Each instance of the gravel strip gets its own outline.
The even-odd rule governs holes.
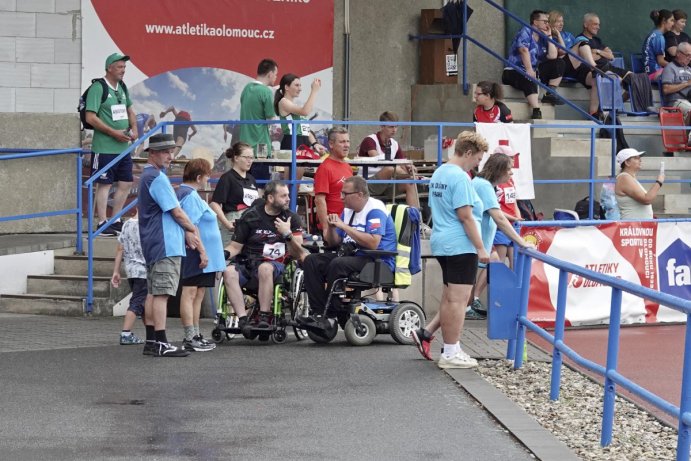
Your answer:
[[[599,443],[602,417],[603,387],[585,376],[566,367],[562,368],[560,400],[555,402],[549,400],[551,364],[542,362],[527,362],[520,370],[513,370],[509,361],[485,360],[480,362],[477,370],[481,376],[508,396],[584,460],[676,460],[677,430],[663,424],[646,412],[624,399],[617,397],[612,442],[609,447],[602,448]]]

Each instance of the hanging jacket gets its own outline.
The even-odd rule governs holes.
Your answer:
[[[388,204],[387,208],[394,222],[397,236],[397,255],[395,259],[394,284],[398,286],[409,286],[412,282],[412,275],[421,271],[421,257],[420,228],[421,216],[418,209],[404,205],[392,204]]]

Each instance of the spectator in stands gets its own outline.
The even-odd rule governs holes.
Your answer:
[[[665,41],[664,34],[672,30],[674,23],[674,16],[672,12],[665,9],[651,11],[650,16],[656,27],[648,36],[644,42],[643,47],[643,56],[645,71],[651,81],[655,81],[661,74],[663,68],[669,63],[665,58]]]
[[[333,214],[340,215],[343,211],[344,204],[341,194],[344,181],[349,177],[353,176],[353,171],[347,160],[350,147],[349,133],[344,127],[334,127],[329,132],[328,137],[330,154],[317,169],[314,179],[315,204],[319,227],[325,236],[330,226],[328,216]]]
[[[273,59],[264,59],[258,64],[256,80],[246,85],[241,94],[241,101],[240,120],[268,120],[276,118],[273,103],[273,96],[269,87],[273,86],[277,78],[278,72],[278,65]],[[267,149],[271,149],[271,141],[269,125],[242,124],[238,141],[245,142],[251,146],[256,154],[258,145],[264,145]],[[249,172],[258,180],[270,180],[270,173],[268,165],[255,163]]]
[[[523,27],[513,39],[507,60],[512,67],[506,67],[502,75],[502,82],[522,91],[526,97],[528,103],[532,110],[531,119],[538,119],[542,118],[538,100],[538,87],[535,82],[525,77],[513,67],[517,67],[533,79],[538,79],[549,86],[554,93],[561,81],[564,71],[564,62],[558,58],[557,47],[546,38],[552,35],[547,13],[540,10],[534,10],[530,16],[530,27]],[[542,102],[554,104],[564,104],[559,98],[551,93],[546,93],[543,97]]]
[[[661,75],[663,87],[664,101],[665,106],[677,107],[681,109],[684,115],[686,125],[691,125],[691,103],[688,98],[691,96],[691,68],[688,66],[691,61],[691,44],[686,42],[682,42],[676,47],[674,60],[665,67]]]
[[[687,19],[688,17],[686,12],[680,9],[673,10],[674,21],[675,20],[673,28],[664,34],[665,42],[665,60],[671,63],[676,55],[677,48],[679,44],[684,42],[691,43],[691,38],[683,31],[687,24]]]
[[[176,144],[176,150],[174,153],[174,158],[178,157],[184,144],[197,134],[197,128],[192,124],[187,124],[183,125],[173,125],[173,134]],[[178,111],[174,106],[170,106],[164,111],[160,112],[160,119],[164,118],[169,113],[173,113],[175,122],[191,122],[191,116],[189,112],[185,111]],[[193,131],[188,135],[189,130]]]
[[[584,60],[588,63],[587,65],[570,56],[566,61],[566,68],[565,75],[576,79],[587,88],[591,89],[589,108],[589,113],[597,118],[602,118],[602,113],[599,109],[597,90],[595,86],[595,68],[603,72],[611,72],[619,76],[622,80],[622,85],[629,82],[630,71],[612,65],[611,63],[614,58],[612,50],[604,44],[598,35],[600,28],[600,18],[594,13],[585,13],[583,20],[583,31],[575,38],[574,51]]]
[[[183,182],[175,192],[183,210],[198,230],[201,242],[196,249],[187,249],[186,254],[182,259],[180,272],[182,289],[180,300],[180,317],[184,334],[182,345],[183,350],[202,352],[214,349],[216,345],[203,338],[199,326],[201,307],[206,289],[215,287],[216,276],[224,271],[226,267],[221,236],[216,221],[216,215],[205,201],[200,196],[197,191],[205,187],[211,174],[211,165],[206,159],[198,158],[189,161],[185,166],[183,174]]]
[[[497,82],[481,81],[476,86],[473,96],[477,105],[473,114],[473,121],[483,123],[509,123],[513,122],[511,111],[501,100],[503,97],[502,88]]]
[[[618,152],[616,160],[621,169],[620,173],[616,179],[615,190],[616,200],[621,213],[621,219],[653,219],[653,214],[652,203],[663,185],[665,178],[664,174],[659,174],[654,185],[647,191],[637,179],[636,176],[641,169],[642,163],[641,156],[646,152],[640,152],[632,148],[626,148]]]
[[[387,111],[380,115],[379,119],[382,123],[379,131],[364,138],[359,147],[359,156],[373,158],[379,161],[398,159],[405,159],[402,149],[394,138],[399,127],[395,125],[387,125],[386,122],[398,122],[399,118],[395,113]],[[394,191],[394,186],[397,191],[405,191],[407,205],[416,208],[420,208],[416,184],[400,184],[380,183],[374,184],[368,183],[369,194],[380,199],[386,198],[391,199]],[[415,178],[415,168],[411,165],[404,165],[377,167],[368,167],[369,179],[382,180]]]
[[[259,196],[256,180],[249,172],[254,158],[254,153],[250,145],[237,141],[233,146],[225,151],[226,157],[232,159],[233,167],[220,177],[213,194],[210,206],[217,216],[224,246],[229,244],[234,230],[234,223],[246,209],[250,207]]]
[[[563,31],[564,25],[564,16],[560,11],[554,10],[549,12],[548,18],[552,33],[552,39],[558,42],[567,49],[571,49],[575,43],[575,39],[574,35],[567,31]],[[558,48],[558,55],[561,57],[567,54],[564,50]]]

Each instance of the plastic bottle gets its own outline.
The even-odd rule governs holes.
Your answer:
[[[614,188],[615,184],[611,182],[607,182],[602,184],[600,199],[601,206],[605,209],[605,218],[608,220],[617,220],[621,219],[620,215],[620,211],[617,204],[616,199]]]

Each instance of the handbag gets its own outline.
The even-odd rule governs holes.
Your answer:
[[[302,143],[297,149],[296,154],[296,159],[301,160],[318,160],[321,158],[319,154],[310,147]]]

